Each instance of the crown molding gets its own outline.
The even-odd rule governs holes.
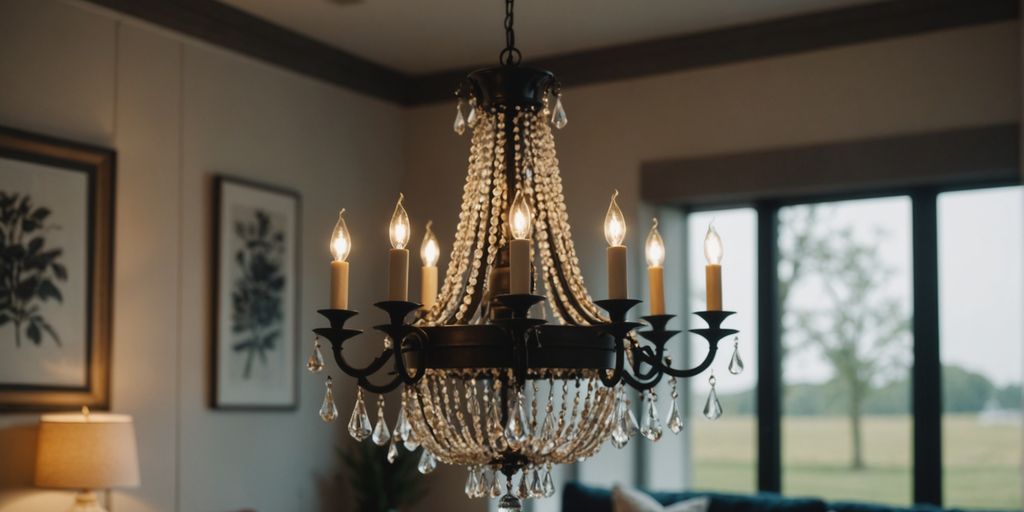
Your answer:
[[[583,51],[531,60],[533,66],[556,70],[563,84],[574,86],[673,72],[947,29],[1018,19],[1020,8],[1018,0],[893,0],[649,41]],[[337,49],[308,37],[214,0],[83,0],[320,80],[399,104],[411,106],[451,100],[453,91],[472,67],[419,75],[409,75]]]

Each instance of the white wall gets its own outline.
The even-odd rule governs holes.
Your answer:
[[[642,262],[641,245],[647,230],[645,207],[639,203],[639,169],[646,161],[865,138],[1018,121],[1021,111],[1019,22],[1014,21],[938,32],[642,78],[565,89],[563,100],[570,122],[556,137],[567,201],[586,280],[592,290],[605,290],[602,221],[612,188],[620,189],[619,203],[633,223],[627,242],[633,249],[631,262]],[[456,110],[452,102],[413,109],[407,117],[406,158],[410,165],[402,186],[407,190],[432,190],[426,214],[435,219],[436,231],[445,243],[453,234],[468,148],[468,136],[456,137],[449,128]],[[582,479],[602,483],[632,480],[634,451],[608,449],[580,469]],[[681,447],[674,448],[663,441],[647,454],[658,472],[681,472]],[[633,296],[642,296],[640,271],[629,274]],[[558,510],[550,501],[542,509]]]
[[[320,323],[314,311],[326,299],[326,241],[342,204],[355,238],[352,300],[366,310],[382,289],[383,269],[372,248],[387,248],[386,235],[379,228],[388,220],[404,163],[401,149],[403,113],[398,107],[251,60],[83,4],[57,1],[0,0],[0,124],[114,149],[118,151],[112,385],[112,409],[136,417],[143,487],[113,495],[114,511],[225,511],[251,508],[262,511],[337,510],[347,502],[333,479],[340,465],[334,448],[347,438],[343,429],[352,406],[351,382],[341,378],[338,395],[342,418],[333,425],[324,425],[316,415],[322,395],[322,379],[300,374],[300,410],[277,413],[220,412],[207,408],[209,351],[211,175],[225,173],[298,190],[302,197],[301,328],[304,334]],[[0,511],[61,510],[70,505],[70,495],[31,489],[36,414],[0,415]],[[367,327],[379,319],[366,314],[358,326]],[[311,336],[302,335],[302,352],[308,352]]]

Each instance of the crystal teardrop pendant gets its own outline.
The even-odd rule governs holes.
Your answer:
[[[662,436],[663,431],[662,426],[654,400],[654,396],[649,396],[640,429],[641,434],[648,439],[654,442],[658,441]]]
[[[357,391],[357,398],[348,426],[348,433],[356,440],[361,442],[368,438],[372,433],[371,426],[363,399],[361,389]]]
[[[528,471],[525,467],[521,472],[519,483],[517,489],[517,496],[522,500],[528,499],[530,496],[530,490],[528,482],[528,478],[529,476]]]
[[[399,454],[397,444],[393,438],[388,448],[387,457],[387,461],[392,464],[397,460]]]
[[[321,351],[319,341],[319,336],[314,341],[314,349],[312,353],[309,357],[306,364],[307,370],[312,373],[317,373],[323,370],[325,366],[324,358]]]
[[[521,512],[522,508],[520,500],[511,494],[507,494],[501,497],[498,507],[498,512]]]
[[[530,485],[530,498],[539,498],[544,496],[544,491],[540,474],[539,470],[535,469],[532,473]]]
[[[683,429],[683,424],[678,409],[675,399],[670,404],[669,412],[667,418],[667,425],[670,431],[674,434],[679,434]]]
[[[703,412],[704,416],[710,420],[717,420],[722,414],[722,408],[715,389],[715,379],[714,375],[710,375],[709,381],[711,385],[711,389],[706,402]]]
[[[639,427],[635,415],[630,407],[630,403],[626,401],[626,432],[630,438],[635,437],[639,432]]]
[[[734,351],[730,360],[728,368],[729,372],[734,375],[740,375],[744,369],[744,364],[740,356],[738,349],[738,337],[734,337]]]
[[[477,492],[479,484],[479,479],[476,467],[471,466],[466,469],[468,469],[468,475],[464,490],[465,494],[470,498],[474,498]]]
[[[374,444],[378,446],[385,446],[391,438],[384,414],[383,399],[381,399],[378,404],[378,416],[376,425],[373,430],[371,438]]]
[[[429,474],[436,469],[437,461],[433,454],[429,450],[424,449],[417,466],[418,471],[422,474]]]
[[[466,122],[461,109],[462,104],[460,100],[457,106],[457,114],[454,121],[453,129],[456,134],[461,135],[465,132],[466,126]]]
[[[490,484],[489,489],[489,493],[490,497],[495,498],[501,496],[502,490],[500,483],[500,479],[496,470],[491,468],[488,473],[489,473],[489,480]]]
[[[469,112],[466,118],[466,125],[472,128],[476,124],[477,118],[477,113],[476,102],[475,98],[471,98],[468,105],[469,109]]]
[[[323,402],[319,412],[321,419],[325,422],[333,422],[338,416],[338,410],[334,401],[333,394],[333,384],[332,379],[329,375],[325,383],[325,394]]]
[[[556,103],[551,118],[551,122],[558,130],[563,128],[568,124],[567,116],[561,101],[561,96],[559,95],[556,99]]]
[[[474,490],[472,497],[475,498],[481,498],[486,497],[489,489],[488,468],[484,466],[479,466],[476,470],[478,474],[477,486]]]
[[[546,467],[543,479],[543,497],[550,497],[554,495],[556,491],[552,476],[551,474],[550,467]]]
[[[616,404],[615,413],[615,424],[613,428],[611,439],[613,446],[619,449],[623,448],[628,442],[630,437],[628,419],[627,414],[626,403],[620,398]]]
[[[505,427],[504,432],[505,439],[511,448],[516,449],[525,441],[528,436],[521,396],[513,400],[509,408],[508,421]]]
[[[546,416],[541,428],[540,440],[541,438],[543,445],[540,451],[544,454],[550,453],[555,447],[555,443],[557,435],[553,414],[549,412]]]

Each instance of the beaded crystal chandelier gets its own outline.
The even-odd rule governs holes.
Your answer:
[[[459,88],[455,133],[472,132],[467,176],[450,262],[438,294],[436,264],[441,247],[428,222],[422,246],[422,304],[407,300],[410,221],[400,198],[392,218],[389,263],[389,300],[377,303],[391,321],[375,328],[385,334],[382,351],[367,367],[354,367],[346,360],[343,347],[362,332],[344,327],[355,314],[347,305],[349,234],[341,214],[332,239],[332,309],[319,310],[331,327],[315,329],[317,340],[306,367],[316,373],[325,367],[318,339],[327,339],[339,369],[357,380],[357,398],[347,430],[355,439],[388,446],[387,459],[393,462],[401,450],[422,449],[418,470],[428,474],[438,462],[468,467],[467,496],[501,498],[499,510],[520,510],[521,499],[550,496],[555,492],[550,468],[591,458],[607,442],[620,449],[636,434],[658,442],[664,431],[654,388],[666,377],[672,398],[665,424],[672,433],[680,433],[683,424],[677,405],[676,379],[696,376],[711,366],[720,340],[737,332],[720,326],[731,312],[721,310],[720,277],[721,241],[711,228],[704,247],[708,258],[708,311],[696,312],[709,327],[690,331],[706,339],[710,347],[704,360],[693,368],[675,369],[666,354],[666,343],[679,332],[665,329],[674,315],[665,314],[662,274],[665,247],[654,223],[645,245],[651,293],[650,314],[640,322],[627,320],[628,311],[641,302],[626,296],[625,220],[613,196],[604,223],[608,243],[609,299],[594,301],[586,290],[571,236],[552,130],[567,126],[559,83],[549,71],[522,66],[513,31],[513,0],[506,0],[506,47],[501,54],[501,66],[471,72]],[[401,406],[393,431],[384,417],[384,394],[401,388]],[[331,422],[338,417],[329,376],[320,417]],[[704,415],[713,420],[721,415],[713,378]],[[363,391],[377,394],[376,421],[370,422]],[[641,393],[640,424],[634,416],[629,388]],[[735,352],[729,370],[737,374],[743,366]]]

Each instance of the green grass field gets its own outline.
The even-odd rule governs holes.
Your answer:
[[[783,490],[788,495],[820,496],[830,500],[847,500],[907,504],[911,502],[912,423],[909,417],[878,416],[865,418],[864,430],[866,470],[850,470],[850,426],[844,417],[786,417],[783,422]],[[1021,510],[1021,472],[1022,432],[1018,425],[983,425],[973,416],[946,416],[943,423],[944,496],[945,506],[1014,510]],[[714,423],[702,421],[693,429],[695,476],[694,488],[750,492],[756,488],[755,466],[756,448],[754,417],[748,416],[724,416]]]

